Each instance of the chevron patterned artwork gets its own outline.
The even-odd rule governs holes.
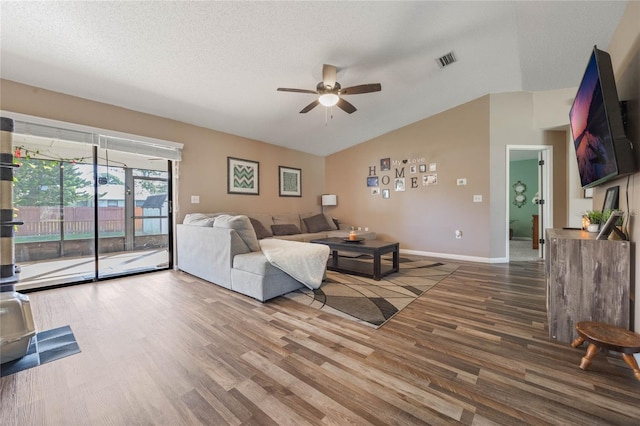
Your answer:
[[[228,194],[236,194],[259,195],[259,163],[257,162],[230,157],[228,157]]]

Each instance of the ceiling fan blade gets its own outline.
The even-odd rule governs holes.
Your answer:
[[[318,92],[316,91],[304,89],[284,88],[277,88],[277,91],[292,92],[300,93],[304,93],[317,94]]]
[[[346,112],[350,114],[356,111],[357,110],[353,105],[342,98],[340,98],[337,104],[337,106]]]
[[[324,85],[329,87],[334,88],[336,83],[336,76],[337,72],[335,66],[331,65],[324,64],[323,67],[323,81]]]
[[[319,100],[315,100],[300,111],[300,113],[306,113],[308,112],[314,108],[319,104]]]
[[[381,91],[381,83],[375,83],[373,84],[366,84],[354,86],[346,88],[340,90],[340,95],[347,95],[360,94],[374,92]]]

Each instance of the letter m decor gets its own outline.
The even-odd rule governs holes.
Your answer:
[[[259,195],[259,162],[230,157],[227,157],[228,163],[227,181],[228,187],[227,193],[229,194]]]

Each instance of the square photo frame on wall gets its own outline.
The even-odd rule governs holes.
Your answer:
[[[390,170],[391,164],[390,158],[382,158],[384,159],[380,159],[380,167],[381,171],[386,171]]]
[[[228,165],[227,182],[228,185],[227,194],[259,195],[259,162],[231,157],[227,157],[227,167]]]
[[[301,197],[301,169],[291,167],[279,166],[279,197]]]
[[[377,176],[369,176],[371,177],[367,177],[367,186],[370,187],[375,187],[379,186],[379,181]]]

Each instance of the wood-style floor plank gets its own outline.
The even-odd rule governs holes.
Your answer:
[[[169,271],[29,293],[38,330],[70,325],[83,352],[0,379],[0,425],[125,425],[134,424],[325,425],[450,424],[489,425],[538,424],[623,425],[640,424],[640,384],[619,356],[598,354],[588,372],[578,369],[585,350],[549,341],[545,309],[544,266],[540,261],[496,265],[456,262],[458,269],[377,330],[279,297],[264,304],[180,272]]]

